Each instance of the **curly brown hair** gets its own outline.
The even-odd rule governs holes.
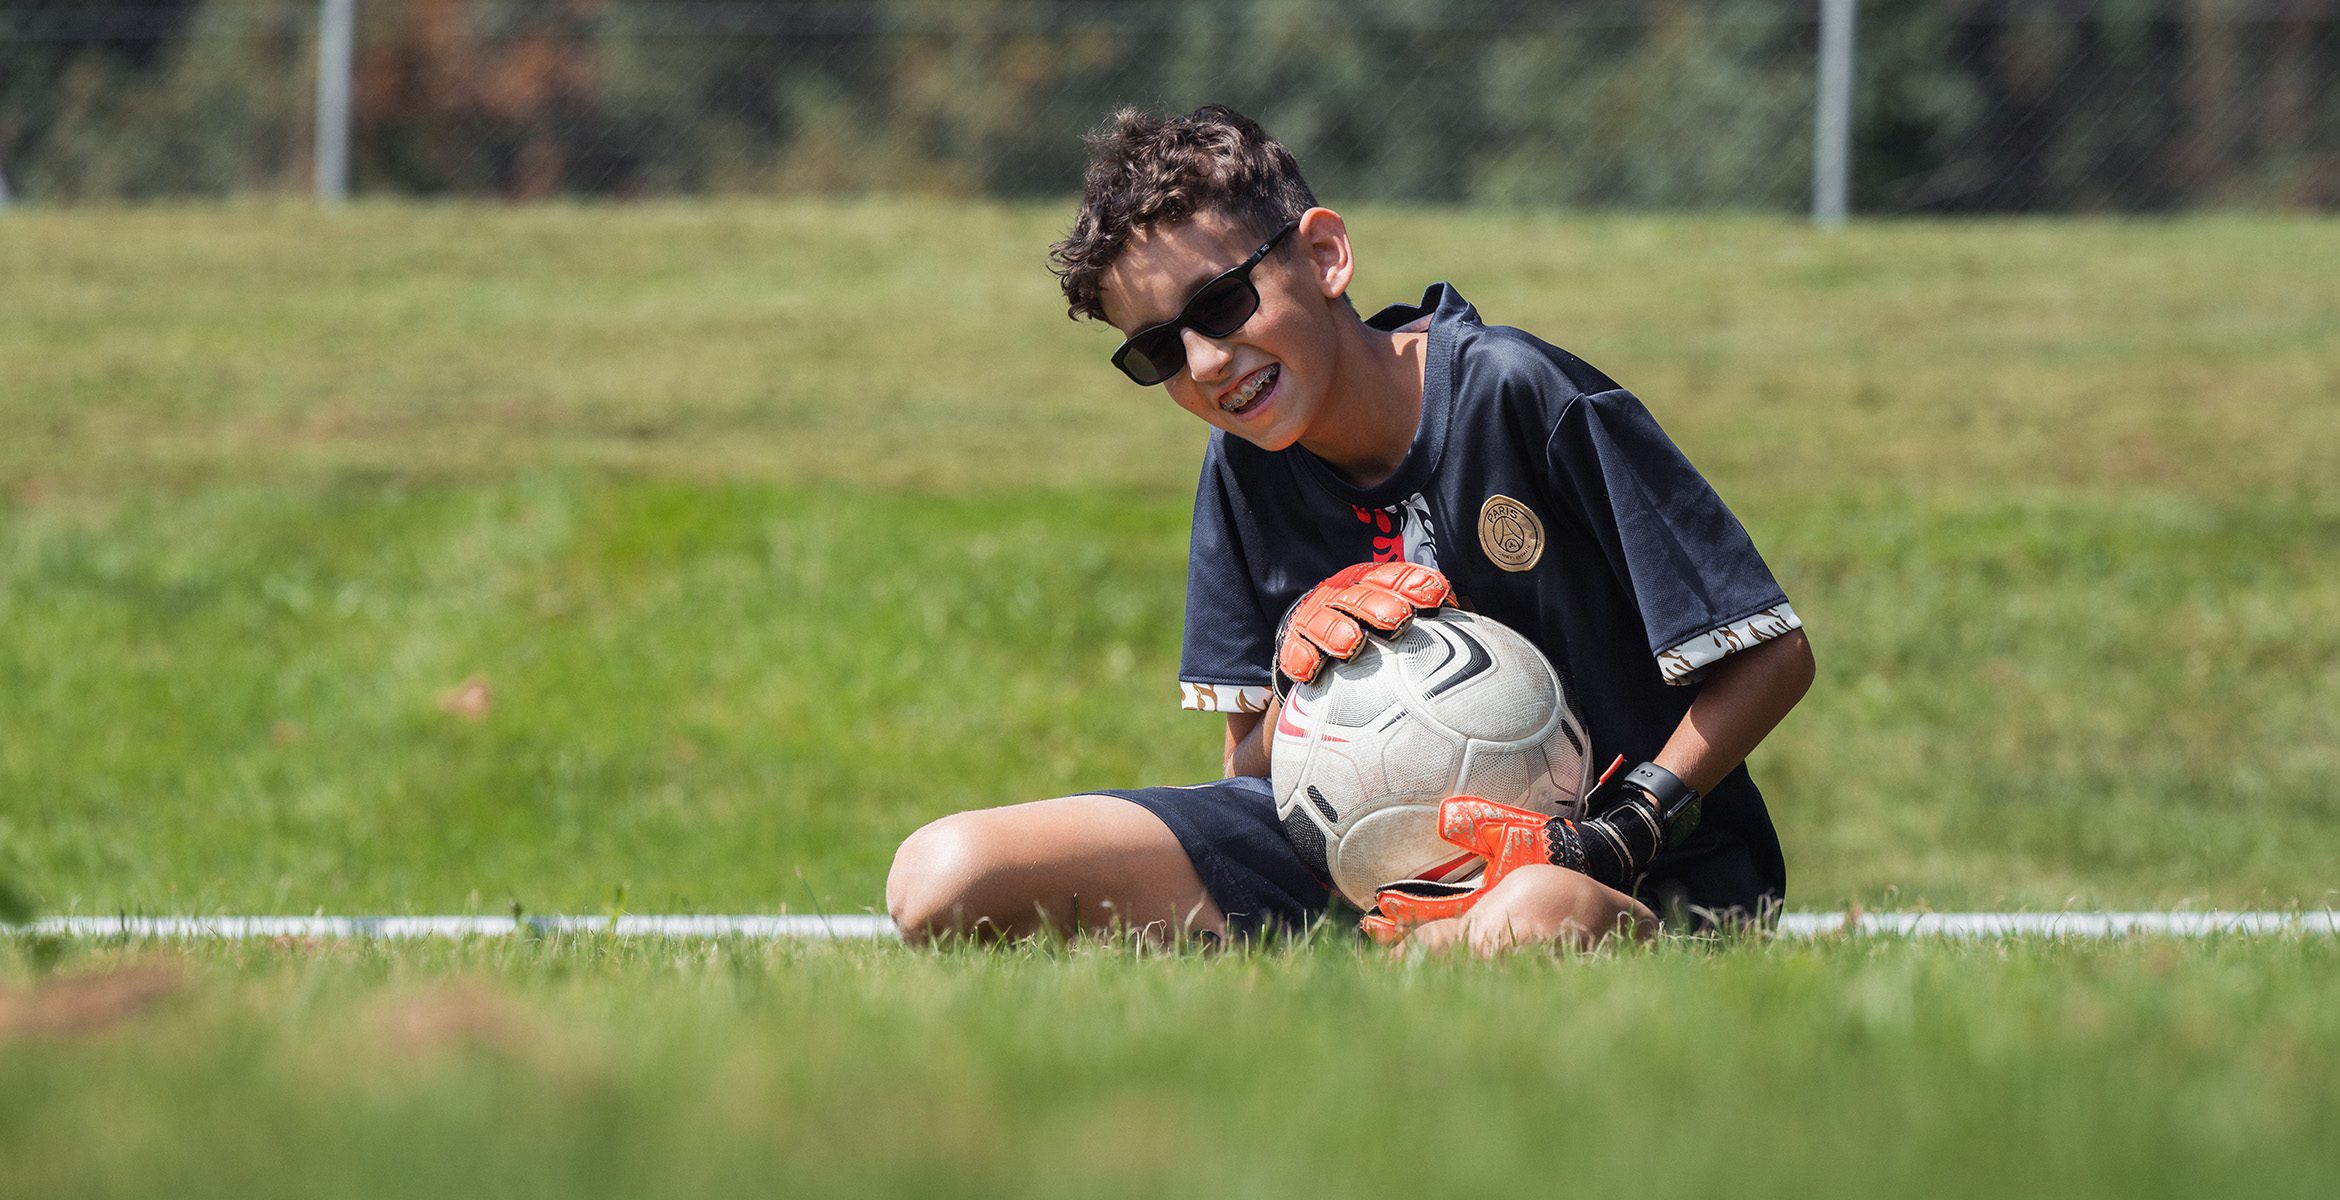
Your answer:
[[[1071,233],[1051,248],[1050,268],[1061,280],[1070,316],[1105,320],[1099,281],[1137,232],[1182,222],[1208,210],[1230,218],[1252,236],[1264,238],[1317,204],[1292,154],[1251,119],[1223,105],[1207,105],[1179,117],[1136,108],[1122,108],[1085,139],[1090,156],[1081,206]]]

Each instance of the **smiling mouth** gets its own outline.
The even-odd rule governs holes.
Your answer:
[[[1243,384],[1226,395],[1219,403],[1221,411],[1230,415],[1237,415],[1249,409],[1257,399],[1268,392],[1280,376],[1280,366],[1270,365],[1248,378]]]

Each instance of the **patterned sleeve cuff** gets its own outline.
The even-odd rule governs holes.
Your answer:
[[[1702,679],[1707,668],[1725,657],[1802,627],[1802,623],[1790,605],[1784,601],[1747,618],[1694,636],[1657,655],[1662,679],[1671,685],[1686,685]]]
[[[1263,685],[1240,685],[1201,683],[1181,680],[1180,684],[1182,695],[1181,708],[1189,710],[1236,713],[1264,712],[1271,696],[1271,690]]]

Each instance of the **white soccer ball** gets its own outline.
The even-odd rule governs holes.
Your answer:
[[[1469,880],[1485,862],[1439,839],[1436,806],[1447,795],[1470,794],[1555,815],[1578,815],[1592,776],[1589,742],[1567,688],[1541,652],[1517,632],[1491,619],[1448,607],[1419,615],[1394,637],[1374,633],[1350,660],[1329,662],[1314,680],[1290,689],[1271,738],[1271,774],[1278,816],[1304,859],[1357,907],[1370,907],[1376,887],[1405,879]]]

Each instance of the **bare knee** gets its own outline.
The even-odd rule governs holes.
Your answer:
[[[898,848],[886,881],[888,913],[904,939],[913,944],[924,944],[939,936],[971,932],[990,915],[973,910],[973,901],[994,853],[975,814],[962,813],[942,818],[914,831]]]
[[[886,885],[889,914],[906,940],[918,945],[948,934],[1004,939],[1047,932],[1076,937],[1084,931],[1123,929],[1166,940],[1177,931],[1221,932],[1224,922],[1173,832],[1156,817],[1139,806],[1112,796],[1082,795],[961,813],[935,821],[913,833],[899,848]]]

